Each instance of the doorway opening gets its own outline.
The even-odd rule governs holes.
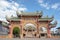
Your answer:
[[[46,35],[42,33],[41,36],[42,37],[44,37]]]
[[[47,37],[47,33],[41,33],[40,36],[42,38],[46,38]]]
[[[13,37],[15,38],[19,37],[20,39],[20,31],[19,27],[14,27],[13,32]]]

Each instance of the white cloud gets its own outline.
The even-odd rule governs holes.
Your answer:
[[[18,7],[20,5],[17,3],[15,3],[15,6]]]
[[[43,0],[38,0],[39,3],[43,3]]]
[[[49,9],[50,8],[48,4],[49,3],[44,3],[44,0],[38,0],[38,2],[40,5],[41,6],[47,9]]]
[[[49,9],[50,8],[48,4],[46,3],[44,3],[46,4],[42,3],[39,5],[47,9]]]
[[[20,11],[24,10],[23,11],[28,10],[25,8],[19,8]]]
[[[23,4],[17,4],[19,3],[12,1],[13,2],[9,2],[5,0],[0,0],[0,19],[4,19],[6,15],[11,16],[12,15],[16,16],[16,12],[19,8],[19,11],[26,11],[27,8],[23,7],[19,7]]]
[[[54,9],[55,9],[59,8],[60,4],[60,3],[54,3],[53,5],[46,2],[43,1],[45,0],[38,0],[38,2],[40,5],[41,6],[47,9],[51,9],[49,8]]]
[[[52,5],[51,8],[56,9],[58,8],[60,4],[56,3]]]

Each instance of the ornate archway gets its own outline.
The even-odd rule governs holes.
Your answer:
[[[29,23],[25,25],[24,28],[24,29],[26,33],[26,35],[25,33],[26,37],[33,37],[34,35],[35,29],[36,31],[36,26],[34,24],[30,23]]]
[[[45,32],[47,31],[47,28],[45,27],[40,27],[40,31]]]
[[[30,31],[35,31],[36,30],[36,26],[33,24],[29,23],[25,25],[24,28],[25,30]]]
[[[40,33],[39,37],[42,37],[46,38],[47,36],[47,28],[45,27],[40,27]]]
[[[20,31],[19,27],[14,27],[13,30],[13,37],[15,38],[16,37],[20,37]]]

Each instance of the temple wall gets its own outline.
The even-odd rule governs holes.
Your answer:
[[[27,20],[22,20],[21,24],[24,29],[25,25],[30,23],[34,25],[35,25],[36,29],[37,27],[36,20],[32,21],[33,20],[29,20],[25,21]],[[24,31],[23,30],[23,32],[24,32]]]
[[[9,38],[8,34],[7,36],[0,36],[0,38]],[[51,38],[60,38],[60,36],[51,36]]]
[[[9,38],[8,35],[4,36],[5,35],[2,36],[1,34],[0,38]]]
[[[60,38],[60,36],[53,36],[50,38]]]
[[[39,27],[46,27],[47,29],[47,26],[48,22],[39,22]]]
[[[23,28],[26,24],[30,23],[35,25],[36,27],[37,25],[35,20],[31,21],[33,20],[26,20],[28,21],[23,20],[22,23]]]
[[[19,27],[20,30],[20,23],[18,22],[13,22],[15,23],[12,22],[10,26],[10,31],[9,38],[12,38],[13,36],[13,31],[14,27]]]
[[[27,20],[23,20],[20,22],[11,22],[11,26],[10,24],[11,27],[10,32],[12,33],[6,36],[0,36],[0,38],[12,38],[14,36],[12,34],[14,26],[15,27],[19,27],[20,29],[22,25],[22,30],[26,24],[30,23],[35,25],[37,29],[37,26],[38,26],[38,28],[43,27],[47,28],[48,26],[47,27],[48,22],[42,22],[44,21],[40,22],[37,23],[36,20],[29,20],[25,21]],[[60,36],[51,36],[51,38],[60,38]],[[22,31],[22,34],[24,33],[23,29]],[[21,37],[21,34],[20,35]],[[22,35],[22,36],[23,36],[24,35]],[[37,25],[37,24],[38,24],[38,25]]]

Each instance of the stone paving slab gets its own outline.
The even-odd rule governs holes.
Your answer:
[[[0,38],[0,40],[60,40],[60,38],[21,38],[23,39],[17,38],[11,38],[13,39],[5,38]]]

